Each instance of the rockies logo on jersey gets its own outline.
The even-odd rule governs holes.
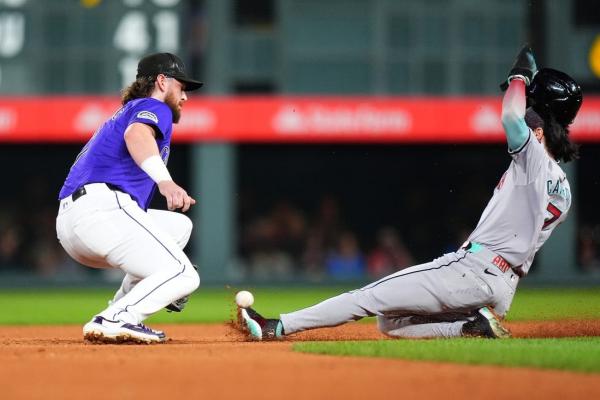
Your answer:
[[[165,165],[167,165],[170,154],[170,147],[168,146],[164,146],[161,151],[160,154],[160,156],[163,161]]]

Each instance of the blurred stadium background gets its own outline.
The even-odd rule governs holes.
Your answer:
[[[176,132],[169,165],[174,178],[200,201],[191,214],[196,226],[188,250],[200,267],[204,285],[366,282],[409,265],[427,261],[459,246],[477,222],[493,188],[509,163],[500,122],[500,82],[504,79],[521,44],[531,43],[539,65],[562,69],[576,78],[584,90],[584,105],[571,132],[581,145],[581,160],[566,166],[575,200],[570,216],[539,254],[527,284],[600,285],[600,215],[596,208],[600,189],[600,14],[596,0],[23,0],[0,0],[0,163],[3,173],[0,201],[0,286],[105,285],[121,280],[119,271],[97,271],[79,266],[67,257],[57,241],[54,228],[58,191],[77,153],[99,124],[119,107],[119,91],[133,79],[138,58],[153,51],[177,52],[205,83],[204,90],[191,96]],[[165,208],[162,198],[155,198],[155,207]]]

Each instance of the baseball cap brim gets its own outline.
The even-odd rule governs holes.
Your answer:
[[[184,90],[187,91],[192,91],[198,89],[203,86],[204,83],[199,81],[188,78],[184,76],[173,76],[173,78],[185,84],[185,86]]]

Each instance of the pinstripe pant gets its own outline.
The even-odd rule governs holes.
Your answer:
[[[73,202],[69,196],[61,201],[56,223],[58,239],[69,255],[82,264],[96,268],[119,268],[127,274],[112,304],[105,310],[98,314],[110,320],[117,320],[137,324],[172,302],[193,292],[199,285],[199,276],[182,250],[190,236],[192,225],[190,220],[184,215],[172,212],[153,210],[146,212],[127,194],[109,189],[106,185],[100,183],[85,185],[87,194]]]

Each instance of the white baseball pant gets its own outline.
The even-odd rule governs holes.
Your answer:
[[[86,194],[73,201],[71,196],[61,200],[56,223],[58,239],[68,254],[82,264],[96,268],[119,268],[127,274],[111,305],[99,314],[104,318],[137,324],[172,302],[193,292],[200,285],[200,277],[182,250],[191,235],[192,223],[188,217],[174,212],[155,210],[143,211],[128,194],[110,189],[103,183],[85,184]]]

